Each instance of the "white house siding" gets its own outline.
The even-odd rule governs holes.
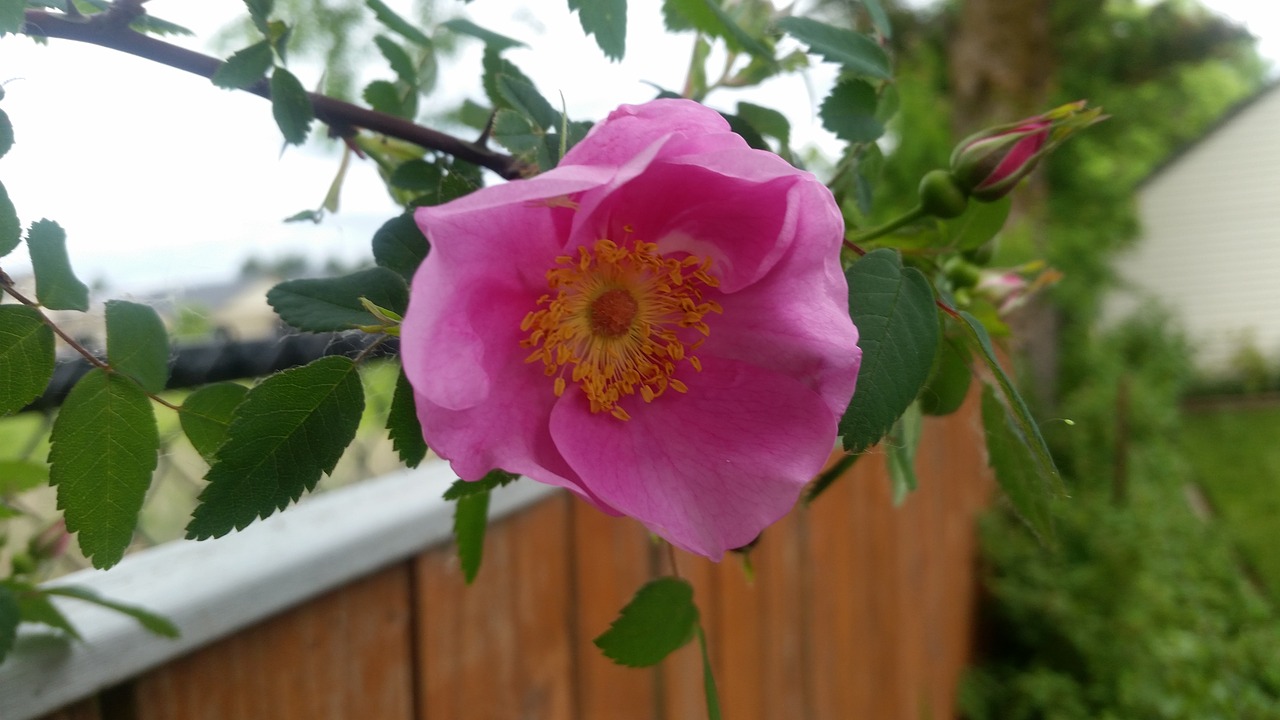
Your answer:
[[[1175,314],[1195,349],[1197,368],[1211,375],[1228,371],[1233,356],[1248,341],[1275,363],[1280,362],[1280,86],[1273,86],[1151,178],[1139,191],[1138,203],[1143,235],[1133,250],[1118,258],[1115,268],[1125,288],[1109,297],[1106,316],[1112,321],[1134,311],[1146,297],[1154,297]]]

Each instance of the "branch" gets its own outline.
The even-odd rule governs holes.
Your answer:
[[[144,58],[210,79],[223,63],[219,59],[186,49],[130,29],[114,9],[83,18],[37,10],[25,10],[24,34],[59,38],[89,43]],[[349,136],[356,127],[407,141],[425,148],[436,150],[489,169],[507,179],[523,178],[532,168],[514,157],[411,122],[317,93],[308,93],[317,118],[331,127],[339,136]],[[246,88],[247,92],[270,99],[269,83],[264,79]]]

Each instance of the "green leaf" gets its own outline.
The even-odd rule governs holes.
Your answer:
[[[606,656],[618,664],[630,667],[647,667],[655,664],[693,639],[698,627],[699,613],[693,602],[693,588],[688,582],[681,579],[666,577],[653,580],[642,587],[624,608],[608,630],[593,641]]]
[[[305,141],[314,115],[314,111],[307,92],[300,82],[293,74],[283,67],[276,67],[272,72],[270,85],[273,115],[286,141],[290,144],[300,144]]]
[[[5,155],[12,147],[14,143],[14,133],[12,124],[10,119],[6,113],[0,110],[0,156]]]
[[[249,388],[233,382],[224,382],[205,386],[190,394],[183,403],[179,412],[180,425],[193,446],[205,460],[211,463],[218,448],[224,440],[236,409],[248,394]]]
[[[512,108],[520,112],[544,129],[558,128],[561,123],[561,115],[537,90],[533,85],[521,79],[499,74],[496,81],[499,93],[510,103]]]
[[[799,17],[787,17],[778,22],[779,28],[809,46],[811,50],[831,62],[839,63],[849,72],[881,80],[891,79],[890,63],[886,52],[870,37],[848,30],[831,26],[809,18]]]
[[[236,52],[217,68],[211,80],[214,85],[227,89],[240,89],[245,88],[263,79],[272,67],[274,60],[274,54],[269,40],[263,40]]]
[[[1003,227],[1011,211],[1012,197],[1008,196],[989,203],[971,202],[964,213],[955,218],[938,222],[944,243],[962,251],[978,248],[993,238]]]
[[[251,19],[256,28],[265,36],[270,36],[269,20],[274,8],[274,0],[245,0],[245,4],[250,14]]]
[[[376,264],[397,272],[407,282],[411,282],[418,267],[428,254],[429,247],[427,240],[416,223],[412,213],[406,213],[387,221],[376,232],[372,240],[372,250]]]
[[[882,36],[886,38],[892,38],[892,30],[890,21],[880,1],[881,0],[859,0],[860,4],[865,8],[869,16],[876,31]]]
[[[156,311],[150,306],[119,300],[105,302],[105,317],[108,360],[113,369],[134,379],[147,391],[157,393],[165,389],[169,375],[169,350],[168,335],[163,323]]]
[[[627,0],[569,0],[569,10],[578,12],[580,24],[586,34],[595,36],[597,44],[606,56],[615,61],[620,61],[625,53]]]
[[[50,327],[43,322],[41,315],[36,309],[18,305],[0,305],[0,417],[19,411],[43,393],[52,377],[55,362],[54,335]]]
[[[397,14],[380,0],[366,0],[366,5],[374,12],[376,19],[390,29],[412,42],[423,47],[431,48],[433,44],[429,38],[416,27]]]
[[[21,240],[21,228],[14,205],[10,199],[4,186],[0,183],[0,258],[15,250]]]
[[[267,294],[267,301],[286,323],[300,330],[311,332],[334,332],[377,323],[377,319],[366,310],[359,298],[364,297],[379,306],[403,315],[408,305],[408,289],[402,277],[388,268],[377,267],[340,277],[290,280],[276,285]]]
[[[495,109],[506,108],[514,108],[501,91],[498,84],[499,78],[504,76],[524,83],[533,87],[533,82],[515,65],[501,56],[493,47],[487,47],[482,58],[482,85],[491,104]]]
[[[486,490],[482,492],[472,493],[460,498],[456,502],[453,529],[460,564],[466,583],[471,584],[477,575],[481,564],[487,523],[487,516],[490,493]]]
[[[40,588],[23,583],[9,582],[0,584],[0,586],[8,585],[17,596],[22,622],[42,624],[58,630],[75,639],[81,639],[80,634],[60,610],[50,601],[46,592]]]
[[[998,482],[1015,509],[1043,541],[1052,539],[1054,533],[1052,516],[1051,495],[1038,475],[1036,458],[1027,439],[1012,422],[1012,417],[992,386],[984,386],[982,398],[982,416],[989,464],[996,476]]]
[[[386,60],[401,82],[412,88],[416,87],[418,83],[418,74],[416,65],[407,51],[398,44],[386,36],[378,35],[373,40]]]
[[[330,473],[355,435],[364,407],[363,389],[355,363],[345,357],[331,356],[271,376],[252,388],[238,408],[206,478],[208,482],[187,528],[188,539],[216,538],[284,508],[316,485],[322,473]]]
[[[142,627],[152,633],[166,638],[177,638],[180,634],[179,629],[167,619],[137,606],[118,602],[103,597],[93,590],[76,586],[58,586],[43,589],[47,595],[73,598],[114,610],[137,620]]]
[[[365,101],[375,110],[382,113],[410,119],[416,114],[416,93],[403,93],[393,82],[385,80],[374,80],[365,87],[362,94]]]
[[[386,424],[390,439],[402,462],[409,468],[417,467],[424,458],[428,450],[416,412],[416,406],[412,388],[402,368],[398,375]]]
[[[1001,406],[1006,416],[1005,422],[1014,432],[1014,438],[1021,449],[1019,461],[1028,460],[1020,472],[1033,472],[1040,482],[1034,499],[1028,498],[1024,506],[1019,506],[1019,500],[1005,485],[1021,488],[1025,483],[1022,475],[1008,475],[1001,477],[997,468],[997,479],[1005,489],[1018,510],[1044,538],[1052,538],[1052,532],[1047,505],[1050,496],[1064,497],[1066,493],[1059,472],[1040,431],[1025,402],[1000,364],[985,328],[974,316],[966,312],[960,312],[962,324],[981,351],[981,356],[987,365],[1003,398]],[[988,413],[984,401],[984,420]]]
[[[760,133],[778,139],[784,147],[790,144],[790,129],[789,122],[784,114],[774,109],[761,106],[746,102],[738,102],[737,107],[737,115],[756,129]]]
[[[884,125],[876,118],[877,104],[877,94],[875,88],[865,81],[853,79],[840,81],[822,103],[820,113],[824,127],[837,135],[840,139],[853,143],[871,143],[884,134]]]
[[[466,481],[458,479],[444,492],[443,499],[447,501],[455,501],[474,494],[487,493],[493,490],[507,485],[519,479],[518,475],[498,469],[488,472],[482,479],[475,481]]]
[[[73,273],[67,252],[65,231],[55,222],[43,219],[32,224],[27,234],[27,242],[36,282],[36,295],[41,304],[50,309],[87,311],[89,306],[89,290]]]
[[[721,714],[717,688],[709,656],[708,647],[705,633],[700,623],[695,626],[699,644],[702,663],[704,691],[708,720],[721,720]]]
[[[954,338],[944,337],[939,349],[929,380],[919,396],[920,408],[925,414],[937,416],[950,414],[958,410],[966,398],[972,381],[971,354],[965,346]]]
[[[756,57],[773,61],[772,51],[740,26],[723,8],[718,0],[664,0],[662,10],[666,27],[672,31],[693,29],[712,37],[723,39],[731,50],[736,51],[744,50]]]
[[[0,460],[0,496],[15,495],[39,487],[48,481],[49,473],[48,466],[42,463],[23,460]]]
[[[469,36],[480,40],[486,44],[488,50],[499,52],[506,49],[516,47],[527,47],[526,43],[522,42],[501,34],[491,31],[463,18],[457,18],[443,22],[441,26],[447,28],[456,33]]]
[[[755,127],[740,117],[736,115],[725,113],[720,113],[728,123],[731,130],[740,136],[747,142],[748,146],[756,149],[771,150],[761,134],[757,131]]]
[[[846,273],[850,292],[850,314],[859,331],[859,345],[863,352],[857,386],[853,398],[840,423],[845,448],[852,452],[862,451],[883,437],[918,395],[931,370],[939,341],[939,323],[932,290],[924,275],[913,268],[904,268],[896,251],[883,248],[868,253]]]
[[[318,224],[321,222],[325,214],[323,210],[315,210],[313,209],[300,211],[285,218],[283,222],[288,223],[292,223],[308,221]]]
[[[49,458],[51,484],[57,487],[58,507],[63,510],[68,532],[77,532],[81,549],[97,568],[110,567],[120,560],[131,540],[137,517],[157,463],[159,440],[155,418],[149,400],[140,388],[129,379],[94,368],[78,381],[65,400],[53,425]]]
[[[438,164],[416,159],[411,159],[399,164],[391,174],[389,180],[392,185],[401,189],[418,192],[438,191],[443,177],[443,171]]]
[[[912,404],[894,425],[885,441],[887,453],[887,466],[893,491],[893,503],[898,506],[905,501],[907,495],[917,489],[918,481],[915,469],[915,458],[922,430],[922,414],[918,402]]]
[[[25,22],[25,14],[26,4],[19,0],[5,0],[0,3],[0,38],[9,33],[18,34],[21,30]],[[0,652],[0,659],[4,654]]]
[[[14,592],[4,585],[0,585],[0,661],[4,660],[13,647],[16,640],[17,628],[21,620],[21,612],[17,597]],[[23,3],[15,3],[21,8]]]

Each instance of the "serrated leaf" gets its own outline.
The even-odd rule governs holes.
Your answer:
[[[150,402],[142,390],[129,379],[94,368],[78,381],[65,400],[53,424],[49,457],[51,485],[57,488],[58,507],[63,510],[68,532],[78,532],[79,547],[98,569],[110,567],[120,560],[132,537],[138,514],[157,463],[159,440],[156,423]]]
[[[340,277],[290,280],[276,285],[267,294],[267,301],[282,319],[291,326],[307,332],[333,332],[352,329],[358,326],[376,324],[377,319],[366,310],[359,298],[364,297],[377,305],[402,315],[408,307],[408,289],[402,277],[395,272],[383,267],[376,267]]]
[[[972,381],[971,354],[966,347],[955,339],[943,337],[929,380],[919,396],[920,408],[925,414],[938,416],[950,414],[958,410],[966,398]]]
[[[876,31],[882,36],[886,38],[892,38],[892,30],[890,20],[881,3],[880,0],[859,0],[860,4],[865,8],[869,16]]]
[[[443,173],[440,165],[422,160],[412,159],[399,164],[391,174],[389,180],[393,186],[401,189],[418,192],[438,191],[443,178]]]
[[[723,39],[732,51],[744,50],[756,57],[773,61],[772,52],[757,39],[753,37],[726,13],[718,0],[664,0],[662,10],[666,27],[671,30],[682,30],[693,29],[712,37]]]
[[[372,251],[377,265],[395,271],[407,282],[411,282],[418,267],[428,254],[429,247],[427,241],[410,212],[385,222],[375,234],[372,240]]]
[[[163,323],[156,311],[150,306],[119,300],[105,302],[105,314],[108,360],[113,369],[134,379],[147,391],[157,393],[165,389],[169,375],[169,348],[168,335]]]
[[[213,84],[224,89],[240,89],[245,88],[263,79],[272,67],[274,60],[274,54],[269,40],[263,40],[236,52],[218,67],[211,79]]]
[[[87,588],[67,585],[47,588],[43,589],[47,595],[73,598],[113,610],[133,618],[144,628],[154,634],[169,638],[177,638],[180,634],[179,629],[168,619],[137,606],[110,600]]]
[[[77,278],[72,270],[66,248],[66,238],[64,230],[55,222],[43,219],[32,224],[27,234],[27,243],[36,283],[36,295],[41,304],[50,309],[87,311],[89,306],[89,288]]]
[[[1022,470],[1032,470],[1038,479],[1037,496],[1066,496],[1061,476],[1039,429],[1024,400],[1000,364],[985,328],[979,320],[967,312],[959,312],[961,324],[978,347],[982,358],[990,371],[1002,396],[1001,406],[1006,416],[1006,423],[1015,431],[1015,438],[1026,453],[1022,459],[1031,459]],[[1016,498],[1011,495],[1016,507],[1046,539],[1052,537],[1052,528],[1048,521],[1048,508],[1038,508],[1033,501],[1025,507],[1018,507]],[[1022,476],[1010,475],[1007,480],[1012,484],[1021,484]],[[997,470],[997,479],[1004,488],[1007,479],[1002,479]],[[986,413],[984,401],[984,418]]]
[[[277,66],[272,72],[270,85],[273,116],[285,139],[290,144],[301,144],[306,140],[314,112],[308,93],[298,79],[285,68]]]
[[[531,119],[544,129],[554,129],[561,126],[562,117],[537,90],[535,86],[521,79],[499,74],[497,78],[497,87],[500,94],[510,103],[512,108],[524,114],[527,118]]]
[[[186,436],[200,455],[211,463],[218,448],[224,440],[236,409],[248,393],[250,388],[232,382],[225,382],[205,386],[195,391],[186,398],[179,411],[180,424]]]
[[[913,403],[894,425],[886,439],[887,467],[893,492],[893,503],[900,506],[909,493],[917,489],[918,481],[915,469],[915,458],[921,434],[923,417],[918,403]]]
[[[375,43],[393,71],[401,81],[410,87],[416,87],[418,83],[417,70],[416,66],[408,52],[398,44],[386,36],[379,35],[374,38]]]
[[[774,109],[761,106],[746,102],[739,102],[737,106],[737,115],[756,129],[759,133],[778,139],[785,146],[790,144],[790,127],[789,122],[784,114]]]
[[[809,46],[812,52],[818,54],[828,61],[840,64],[847,70],[856,74],[882,80],[891,79],[890,61],[884,49],[868,36],[848,30],[831,26],[809,18],[792,16],[778,22],[779,28]]]
[[[453,532],[460,564],[466,583],[473,582],[478,573],[482,561],[484,540],[487,526],[487,516],[490,494],[488,490],[469,494],[457,500],[455,506]]]
[[[369,83],[364,89],[362,95],[365,101],[375,110],[385,114],[411,119],[416,115],[417,103],[417,94],[412,92],[404,92],[393,83],[386,80],[376,80]]]
[[[481,40],[490,50],[499,51],[515,47],[527,47],[526,43],[489,30],[480,26],[469,20],[461,18],[456,18],[444,22],[440,25],[456,33],[469,36]]]
[[[504,76],[517,81],[533,86],[532,81],[515,65],[501,56],[499,52],[492,47],[486,47],[482,60],[482,85],[489,101],[494,109],[513,108],[511,104],[501,92],[498,85],[499,78]]]
[[[824,127],[837,135],[840,139],[853,143],[871,143],[884,134],[884,125],[876,118],[877,106],[877,94],[875,88],[865,81],[853,79],[848,79],[838,83],[824,100],[820,109],[820,116]]]
[[[0,157],[6,154],[12,147],[14,143],[14,136],[13,127],[10,119],[4,111],[0,109]],[[0,255],[5,254],[0,251]]]
[[[354,362],[345,357],[331,356],[271,376],[252,388],[238,407],[225,437],[206,476],[207,483],[186,530],[188,539],[218,537],[282,509],[315,487],[322,473],[330,473],[355,435],[364,407],[363,388]]]
[[[47,482],[49,475],[48,466],[42,463],[23,460],[0,460],[0,496],[15,495],[39,487]]]
[[[1044,541],[1053,538],[1052,510],[1049,504],[1052,496],[1046,489],[1036,470],[1037,461],[1027,440],[1011,421],[1011,416],[991,386],[984,386],[982,397],[982,416],[989,464],[995,474],[997,481],[1017,512]]]
[[[4,186],[0,183],[0,257],[7,255],[17,247],[21,240],[21,226],[14,206]]]
[[[593,641],[606,656],[618,664],[630,667],[645,667],[653,665],[692,640],[698,627],[699,613],[693,602],[693,587],[682,579],[664,577],[652,581],[643,586],[624,608],[608,630]]]
[[[844,447],[851,452],[861,451],[883,437],[914,400],[929,376],[939,341],[939,323],[932,290],[924,275],[913,268],[904,268],[896,251],[882,248],[867,254],[846,273],[850,294],[850,314],[859,331],[859,345],[863,353],[857,388],[840,424]]]
[[[16,640],[17,628],[21,620],[21,612],[16,594],[8,587],[0,584],[0,661],[4,660],[13,647]],[[21,9],[22,3],[17,3]]]
[[[25,21],[25,14],[26,4],[19,0],[6,0],[0,3],[0,38],[9,33],[16,34],[20,33]],[[4,653],[0,653],[1,659]]]
[[[55,360],[54,335],[50,327],[44,323],[39,312],[33,308],[17,305],[1,305],[0,310],[0,417],[19,411],[43,393],[53,374]]]
[[[408,467],[416,468],[424,458],[428,450],[416,412],[416,406],[412,388],[402,368],[398,376],[386,424],[390,439],[402,462]]]
[[[262,34],[269,37],[271,33],[269,27],[269,20],[274,8],[274,0],[244,0],[253,23]]]
[[[390,29],[414,43],[424,47],[430,48],[432,44],[431,40],[416,27],[400,16],[380,0],[366,0],[366,5],[374,12],[376,19]]]
[[[627,1],[623,0],[569,0],[568,5],[570,10],[578,13],[580,23],[585,33],[595,37],[597,44],[605,55],[612,60],[619,61],[623,58],[625,51]]]
[[[465,481],[461,479],[456,480],[444,493],[443,499],[447,501],[455,501],[474,494],[486,493],[515,481],[520,476],[498,469],[488,472],[482,479],[475,481]]]
[[[944,243],[962,251],[976,249],[992,239],[1003,227],[1011,211],[1012,197],[1008,196],[989,203],[970,202],[964,213],[954,219],[939,221],[940,230]]]
[[[765,150],[770,150],[768,143],[764,140],[763,136],[749,123],[737,115],[721,112],[722,117],[728,122],[730,129],[744,139],[750,148]]]

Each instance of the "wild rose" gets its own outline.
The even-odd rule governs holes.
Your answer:
[[[617,109],[548,173],[481,190],[445,205],[418,209],[416,216],[432,247],[413,281],[410,305],[402,327],[402,356],[427,442],[464,480],[477,480],[495,467],[568,489],[606,512],[631,516],[678,547],[716,559],[726,550],[745,545],[793,506],[803,485],[819,471],[833,448],[838,421],[854,390],[861,354],[847,308],[847,288],[839,260],[843,223],[832,196],[820,182],[770,153],[750,149],[717,113],[689,100],[661,100]]]
[[[961,141],[954,150],[950,162],[951,172],[957,186],[976,200],[990,202],[1005,196],[1032,171],[1040,160],[1075,131],[1101,120],[1100,109],[1086,109],[1086,101],[1078,101],[1037,116],[980,131]]]

